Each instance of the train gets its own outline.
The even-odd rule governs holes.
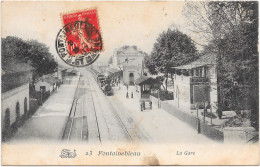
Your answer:
[[[100,72],[94,71],[92,71],[93,74],[96,81],[103,92],[106,96],[110,96],[113,95],[113,90],[111,84],[110,86],[110,82],[107,76],[104,75],[99,73]]]

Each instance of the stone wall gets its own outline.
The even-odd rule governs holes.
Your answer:
[[[256,132],[254,128],[252,127],[227,127],[225,128],[224,129],[224,133],[225,143],[235,143],[244,144],[255,136],[255,132]]]
[[[25,97],[27,100],[27,111],[29,111],[29,83],[27,83],[23,85],[14,89],[12,89],[4,93],[2,93],[1,100],[2,105],[1,106],[1,111],[2,109],[1,115],[1,119],[2,123],[1,126],[3,130],[3,128],[5,124],[5,118],[6,110],[9,109],[10,113],[10,124],[13,124],[16,120],[16,104],[19,103],[20,109],[20,116],[24,115],[24,103]]]
[[[184,122],[191,126],[194,130],[198,131],[202,134],[214,140],[219,142],[223,142],[224,140],[224,133],[210,125],[205,124],[205,123],[200,120],[200,121],[195,117],[177,109],[174,105],[170,104],[166,101],[159,101],[160,108],[161,108],[166,111],[170,114]],[[153,107],[158,108],[158,98],[151,96],[150,95],[150,99],[151,99],[153,103]],[[197,124],[200,123],[199,125]]]
[[[198,126],[198,119],[195,117],[179,110],[175,107],[174,106],[169,104],[166,102],[162,102],[161,107],[163,109],[172,115],[179,119],[188,124],[193,128],[198,131],[200,131],[200,133],[216,141],[223,142],[224,140],[224,136],[223,132],[211,126],[206,124],[200,120],[200,126]]]

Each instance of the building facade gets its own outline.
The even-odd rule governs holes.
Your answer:
[[[50,93],[54,91],[56,87],[56,85],[58,81],[59,80],[55,78],[50,75],[44,75],[44,77],[43,75],[37,83],[36,81],[35,87],[35,91],[40,91],[42,90],[44,92],[48,92]]]
[[[143,64],[144,56],[147,55],[146,53],[137,48],[137,46],[123,46],[115,51],[112,58],[113,62],[113,67],[123,71],[122,82],[125,84],[129,85],[133,85],[136,79],[140,77],[142,72],[143,72]]]
[[[174,80],[174,103],[178,108],[190,110],[191,109],[195,109],[197,104],[201,108],[205,103],[209,103],[212,107],[212,111],[216,113],[218,103],[217,80],[217,74],[216,67],[217,69],[216,58],[216,54],[209,54],[201,57],[197,60],[189,64],[177,67],[172,67],[175,69]]]

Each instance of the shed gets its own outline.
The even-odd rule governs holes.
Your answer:
[[[41,91],[41,88],[43,91],[47,91],[51,92],[56,88],[56,84],[58,81],[59,80],[55,78],[50,75],[44,75],[44,77],[43,75],[35,85],[35,90],[37,91]]]
[[[150,99],[150,95],[153,82],[153,78],[145,76],[142,76],[136,80],[135,83],[139,88],[138,90],[140,90],[140,100]]]

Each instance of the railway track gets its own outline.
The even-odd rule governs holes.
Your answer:
[[[128,137],[133,144],[134,142],[134,141],[129,132],[127,128],[118,114],[112,105],[110,104],[113,109],[112,110],[115,117],[117,121],[118,121],[122,128],[126,136],[128,136]],[[97,104],[100,106],[101,102],[100,104],[99,98],[98,100],[97,98],[98,102]],[[93,96],[92,94],[92,98],[93,104],[94,106]],[[90,75],[92,75],[91,73],[90,71]],[[89,79],[88,77],[88,81],[89,83]],[[92,88],[93,90],[93,86],[91,86]]]
[[[81,96],[83,92],[83,96],[85,92],[85,90],[83,86],[84,82],[80,77],[75,93],[74,97],[70,111],[69,115],[63,134],[62,139],[66,141],[70,141],[72,136],[72,134],[75,130],[75,126],[77,122],[78,123],[77,121],[79,121],[76,117],[77,112],[80,112],[78,109],[79,108],[78,105],[79,99],[82,98],[84,98],[84,96],[81,97]],[[77,139],[80,140],[86,140],[87,136],[86,138],[87,135],[85,134],[87,131],[84,126],[84,120],[85,122],[84,115],[84,103],[82,103],[80,120],[81,121],[81,125],[80,136],[77,136]],[[82,102],[83,99],[81,99]]]
[[[97,116],[95,104],[93,98],[92,91],[91,94],[91,99],[94,111],[95,118],[97,127],[98,133],[99,142],[101,143],[101,141],[100,130],[98,121]],[[88,76],[87,78],[86,76],[89,87],[91,84],[90,84]],[[93,90],[93,88],[91,85],[92,88]]]
[[[65,128],[63,134],[62,138],[63,140],[68,142],[76,139],[78,141],[87,141],[89,137],[88,134],[87,120],[83,113],[87,111],[87,108],[85,108],[85,89],[84,80],[86,82],[93,91],[97,88],[94,88],[90,81],[90,77],[85,77],[83,81],[81,77],[80,79],[77,86],[73,102]],[[91,98],[89,98],[91,101],[92,106],[93,104],[93,118],[95,119],[95,123],[97,128],[97,132],[99,143],[102,143],[101,134],[98,116],[97,109],[98,108],[102,109],[101,113],[103,114],[103,110],[101,106],[101,104],[98,98],[94,101],[93,95],[91,91],[90,94]],[[120,126],[122,130],[122,134],[124,134],[130,142],[134,142],[132,137],[128,130],[123,121],[115,110],[113,106],[110,104],[112,108],[111,115],[111,116],[115,118]],[[105,123],[108,128],[108,124],[106,121]],[[79,126],[80,123],[80,128]]]
[[[132,143],[134,143],[134,141],[126,127],[122,120],[118,114],[114,109],[113,112],[116,117],[118,121],[118,123],[119,121],[122,126],[125,133],[129,138]]]

